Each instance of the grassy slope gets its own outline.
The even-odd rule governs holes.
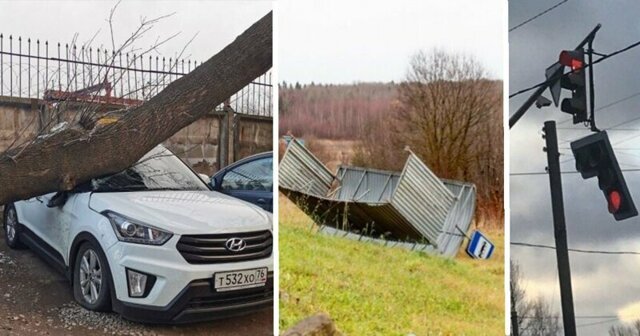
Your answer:
[[[281,194],[280,201],[279,241],[280,257],[280,328],[284,331],[301,319],[319,312],[326,312],[333,318],[340,330],[350,335],[405,335],[412,332],[417,335],[504,335],[503,232],[490,232],[491,239],[498,246],[491,261],[474,261],[461,252],[455,260],[447,260],[401,249],[393,249],[316,233],[312,221]]]

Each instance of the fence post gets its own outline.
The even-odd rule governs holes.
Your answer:
[[[219,169],[220,169],[228,165],[229,133],[229,114],[225,111],[221,119],[219,132],[220,136],[218,148],[219,156]]]
[[[241,127],[240,125],[242,117],[240,114],[234,113],[233,120],[233,139],[232,148],[233,148],[232,152],[232,157],[230,158],[230,162],[234,162],[240,158],[239,150],[240,150]]]
[[[230,100],[228,98],[224,103],[223,109],[225,113],[226,117],[226,122],[225,126],[226,130],[226,147],[227,155],[225,165],[230,164],[234,162],[234,149],[235,137],[236,137],[234,129],[235,121],[235,112],[230,104]]]

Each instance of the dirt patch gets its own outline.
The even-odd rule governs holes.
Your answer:
[[[74,335],[78,336],[93,335],[262,335],[273,335],[273,310],[271,309],[241,317],[195,324],[172,326],[139,324],[122,319],[118,314],[90,312],[75,303],[70,284],[64,277],[39,258],[30,250],[12,250],[7,247],[4,238],[4,230],[0,230],[0,335]]]

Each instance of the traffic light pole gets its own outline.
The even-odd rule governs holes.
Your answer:
[[[510,294],[511,298],[510,297],[511,305],[511,332],[512,330],[511,336],[519,336],[518,322],[518,318],[517,313],[516,304],[513,291],[512,290]],[[511,289],[513,289],[512,286]]]
[[[549,177],[551,193],[551,198],[557,261],[560,289],[563,323],[565,336],[576,336],[576,330],[574,309],[572,291],[570,265],[569,261],[567,237],[564,209],[558,146],[556,127],[555,121],[545,121],[543,131],[545,135]]]
[[[599,132],[599,130],[596,126],[595,117],[595,102],[594,79],[593,81],[594,75],[594,67],[589,65],[589,81],[590,113],[590,120],[589,118],[590,123],[591,131],[595,132]],[[593,38],[588,43],[588,61],[590,65],[593,64]]]

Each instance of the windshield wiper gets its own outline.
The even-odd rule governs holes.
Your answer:
[[[189,190],[191,189],[183,188],[179,188],[173,187],[175,188],[166,187],[163,187],[159,188],[149,188],[145,190],[152,191],[180,191]]]
[[[138,191],[142,191],[149,190],[147,186],[141,185],[119,186],[106,186],[102,185],[104,186],[98,186],[100,187],[94,189],[95,192],[119,192]]]

